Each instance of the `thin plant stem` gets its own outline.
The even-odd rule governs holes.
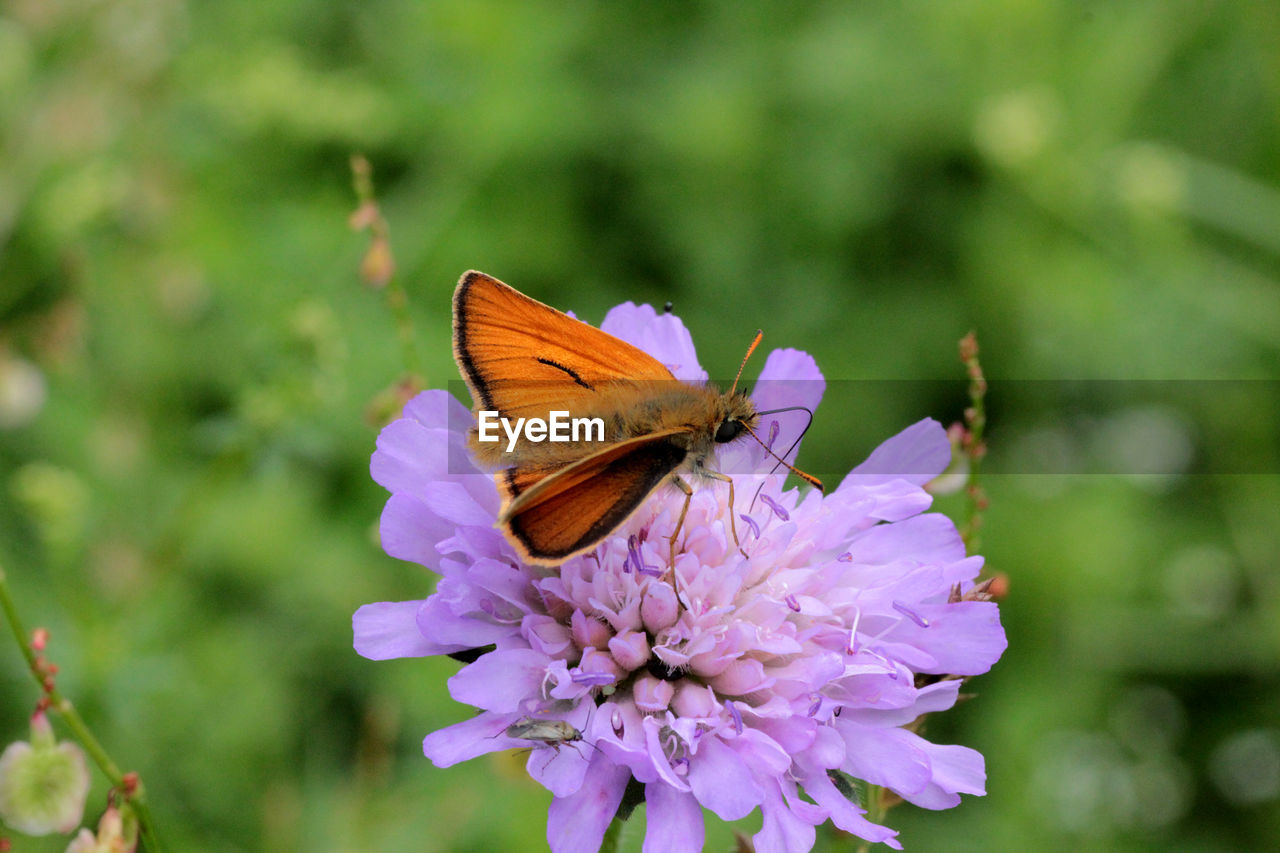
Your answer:
[[[57,713],[72,734],[94,761],[114,788],[122,792],[129,790],[124,775],[80,716],[71,702],[51,683],[42,670],[39,659],[22,624],[10,591],[4,569],[0,566],[0,604],[18,647],[40,689],[47,698],[49,709]],[[147,851],[157,853],[162,850],[155,831],[154,824],[140,781],[131,793],[124,794],[124,801],[138,819],[139,831]]]
[[[398,272],[389,279],[386,290],[386,297],[396,328],[403,362],[408,376],[416,377],[423,375],[415,341],[416,337],[410,312],[408,296]]]
[[[378,204],[373,187],[372,167],[366,157],[356,154],[351,159],[353,186],[359,205],[349,221],[353,229],[370,231],[370,245],[361,266],[361,276],[370,287],[383,290],[395,325],[403,361],[408,375],[414,377],[422,375],[407,292],[399,276],[391,248],[389,225]]]
[[[961,448],[968,458],[969,468],[965,491],[967,498],[966,521],[960,533],[969,553],[974,553],[980,545],[980,530],[982,523],[982,512],[987,508],[987,499],[980,483],[981,463],[986,451],[983,436],[986,423],[985,406],[985,396],[988,386],[979,361],[979,349],[975,332],[970,332],[959,343],[959,351],[970,381],[968,391],[971,403],[964,413],[966,427]]]

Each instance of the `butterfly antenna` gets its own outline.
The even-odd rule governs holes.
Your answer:
[[[731,395],[733,394],[739,381],[748,360],[761,341],[763,336],[763,330],[757,330],[756,334],[745,355],[741,364],[729,393]]]
[[[767,453],[793,473],[815,487],[825,494],[825,488],[821,480],[795,467],[772,451],[769,447],[747,423],[740,422],[752,437],[765,449]]]
[[[764,411],[757,413],[762,416],[792,411],[804,411],[808,417],[806,425],[784,454],[784,458],[790,455],[807,433],[813,422],[813,411],[803,406],[793,406]],[[747,511],[750,512],[765,484],[761,482],[753,496]],[[769,473],[776,471],[780,464],[786,464],[781,462],[773,466]]]

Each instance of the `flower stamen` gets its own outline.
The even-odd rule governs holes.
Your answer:
[[[742,717],[736,706],[735,702],[731,700],[725,702],[725,706],[731,716],[734,727],[736,733],[740,735],[744,729]]]
[[[927,619],[898,600],[892,602],[893,608],[905,616],[921,628],[928,628],[930,624]]]
[[[761,494],[760,498],[773,512],[781,521],[786,522],[790,520],[790,516],[786,509],[779,504],[766,494]]]

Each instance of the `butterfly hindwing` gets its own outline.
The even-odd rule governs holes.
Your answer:
[[[498,475],[507,499],[499,521],[531,562],[558,562],[593,546],[634,512],[647,496],[684,462],[688,451],[673,438],[679,431],[668,431],[644,436],[610,446],[553,473],[537,470],[525,474],[521,469],[510,469]]]

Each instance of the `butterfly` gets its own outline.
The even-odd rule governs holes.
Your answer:
[[[469,433],[469,446],[479,463],[498,469],[494,476],[502,501],[498,524],[526,562],[551,566],[590,549],[625,522],[661,484],[669,482],[685,493],[685,502],[670,540],[672,563],[693,490],[681,475],[728,482],[733,534],[733,480],[709,467],[717,447],[749,434],[777,458],[755,432],[761,418],[749,396],[736,388],[743,368],[726,394],[711,385],[678,381],[667,367],[637,347],[548,306],[481,272],[464,273],[453,296],[453,354],[473,400],[477,424]],[[818,489],[822,482],[778,460]],[[763,336],[758,331],[742,366]]]

